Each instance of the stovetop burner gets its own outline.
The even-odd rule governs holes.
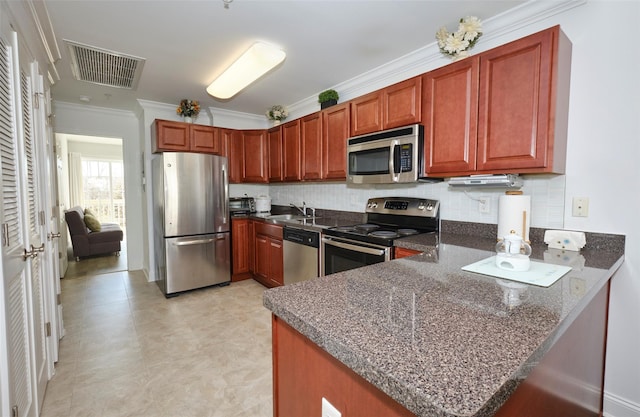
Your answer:
[[[389,197],[385,198],[373,198],[368,200],[366,211],[366,223],[336,227],[325,230],[325,234],[333,236],[386,246],[393,246],[393,239],[423,233],[436,232],[439,228],[439,201],[406,197]]]
[[[396,231],[392,231],[383,230],[379,231],[374,231],[370,233],[369,232],[369,236],[375,237],[386,238],[394,238],[399,236],[399,235]]]

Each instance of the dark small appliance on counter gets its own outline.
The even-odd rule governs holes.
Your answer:
[[[255,199],[252,197],[245,196],[243,197],[229,197],[229,210],[232,216],[239,216],[251,214],[256,212]]]

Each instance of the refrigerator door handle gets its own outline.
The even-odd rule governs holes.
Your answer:
[[[188,246],[193,245],[206,244],[214,242],[214,240],[220,240],[218,239],[214,239],[210,238],[208,239],[191,240],[187,241],[173,242],[174,247],[175,246]]]
[[[228,221],[228,195],[227,197],[228,189],[228,177],[227,170],[225,164],[222,167],[222,187],[223,193],[222,197],[223,213],[223,217],[222,221],[226,224]]]

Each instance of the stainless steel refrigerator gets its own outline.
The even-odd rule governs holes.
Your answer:
[[[230,224],[228,204],[228,170],[227,158],[213,155],[190,153],[165,152],[156,156],[152,163],[154,212],[154,241],[157,283],[167,298],[184,291],[230,282]]]

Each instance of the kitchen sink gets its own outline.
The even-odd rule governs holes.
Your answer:
[[[276,215],[271,215],[264,217],[264,220],[268,222],[285,224],[294,225],[313,225],[318,217],[306,216],[295,214],[278,214]]]
[[[308,218],[308,217],[300,215],[294,214],[280,214],[276,215],[270,215],[265,217],[265,219],[270,220],[300,220]]]

